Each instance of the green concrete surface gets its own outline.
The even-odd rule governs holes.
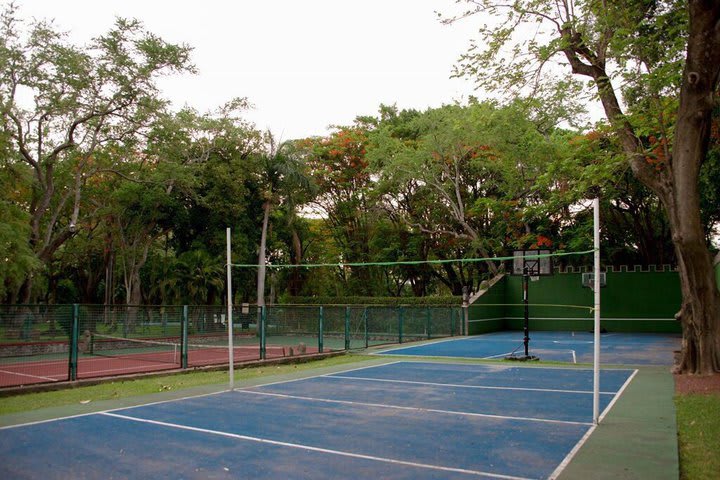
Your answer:
[[[673,399],[674,391],[674,381],[668,367],[643,367],[638,373],[608,414],[558,477],[559,480],[629,479],[678,480],[679,474],[676,415]]]

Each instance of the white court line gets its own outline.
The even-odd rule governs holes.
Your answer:
[[[340,371],[314,375],[300,378],[282,380],[256,385],[245,387],[246,388],[253,388],[262,387],[295,382],[334,375],[337,373],[344,373],[362,370],[371,368],[404,363],[414,363],[412,362],[406,362],[403,360],[399,360],[395,361],[391,361],[384,363],[369,365]],[[238,390],[245,390],[242,388]]]
[[[583,445],[584,445],[596,428],[596,425],[592,425],[585,434],[571,450],[565,457],[555,470],[552,472],[548,478],[548,480],[555,480],[569,464],[574,457]]]
[[[391,379],[384,379],[368,377],[362,377],[348,376],[331,374],[323,377],[326,378],[333,378],[344,379],[393,383],[410,384],[429,386],[451,387],[456,388],[479,389],[501,390],[524,391],[559,393],[586,394],[592,394],[594,391],[578,390],[550,389],[521,387],[499,386],[471,385],[424,382],[403,380]],[[602,394],[613,395],[617,392],[600,392]]]
[[[27,374],[5,370],[0,370],[0,373],[5,373],[7,374],[20,376],[33,378],[53,381],[54,382],[60,381],[62,379],[57,379],[55,378],[37,375]],[[63,378],[67,376],[68,375],[63,375]]]
[[[145,419],[110,413],[102,413],[105,415],[126,420],[203,433],[259,443],[292,448],[347,457],[355,458],[412,467],[448,472],[468,474],[478,476],[486,476],[494,478],[509,480],[530,480],[526,478],[473,470],[440,466],[361,454],[337,450],[328,449],[301,444],[285,442],[250,436],[188,426],[159,421]]]
[[[606,408],[599,417],[598,422],[599,424],[603,420],[606,415],[611,409],[622,394],[640,370],[635,369],[629,377],[624,384],[620,389],[617,394],[611,401]]]
[[[222,390],[220,391],[186,396],[177,398],[162,400],[136,405],[125,406],[112,409],[102,410],[54,418],[23,423],[14,425],[0,426],[0,430],[8,429],[46,423],[100,414],[118,411],[135,409],[143,407],[192,399],[215,395],[229,392],[232,390]],[[286,383],[325,376],[331,374],[320,374],[291,380],[286,380],[257,385],[249,388]],[[390,362],[345,370],[342,372],[349,372],[377,366],[391,365],[397,363],[414,363],[400,360]]]
[[[328,403],[391,409],[409,411],[437,413],[462,416],[524,421],[546,423],[573,425],[584,425],[588,426],[592,423],[584,422],[525,417],[521,417],[489,414],[447,410],[393,405],[330,399],[266,392],[251,390],[243,390],[236,393],[244,393],[281,398],[313,401],[321,403]]]
[[[555,480],[569,464],[580,449],[586,442],[597,427],[597,425],[592,425],[592,426],[558,466],[548,478],[548,480]],[[639,371],[635,369],[628,379],[608,405],[599,418],[598,423],[601,423],[606,414],[608,414],[611,409],[624,391]]]
[[[428,340],[421,342],[417,342],[410,345],[404,345],[396,347],[387,348],[377,352],[371,352],[370,355],[381,355],[387,352],[402,350],[419,347],[421,346],[432,345],[449,342],[466,340],[472,340],[472,337],[464,337],[460,336],[458,337],[454,337],[438,340]]]
[[[108,414],[111,412],[134,409],[154,405],[204,397],[224,393],[230,392],[230,390],[222,390],[222,391],[200,394],[172,399],[163,400],[137,405],[125,406],[112,409],[102,410],[84,413],[49,419],[35,421],[12,425],[0,426],[0,430],[10,429],[41,424],[90,416],[104,414]]]

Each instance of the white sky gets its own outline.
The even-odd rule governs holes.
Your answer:
[[[246,116],[260,128],[269,129],[284,140],[326,134],[330,125],[349,125],[357,115],[375,115],[381,103],[396,104],[400,108],[424,109],[467,99],[473,92],[472,83],[465,79],[449,79],[452,67],[461,53],[465,52],[479,19],[470,19],[452,26],[440,25],[435,12],[451,13],[457,9],[452,0],[83,0],[16,0],[21,18],[54,19],[58,30],[69,31],[73,43],[82,44],[110,29],[116,16],[141,19],[148,30],[173,43],[185,43],[195,48],[192,58],[199,74],[163,79],[159,83],[166,97],[178,108],[186,104],[203,112],[217,107],[233,97],[247,97],[256,108]]]

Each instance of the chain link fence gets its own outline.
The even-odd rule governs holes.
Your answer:
[[[0,305],[0,388],[5,387],[200,367],[229,364],[229,320],[226,308],[217,306],[160,306],[76,305]],[[466,334],[460,306],[439,306],[277,305],[262,307],[249,304],[233,306],[232,317],[233,358],[235,363],[344,350],[362,349],[378,345],[431,339]]]

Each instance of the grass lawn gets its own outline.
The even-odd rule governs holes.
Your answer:
[[[678,438],[680,458],[680,479],[685,480],[720,478],[720,394],[682,394],[675,397],[678,427]]]

